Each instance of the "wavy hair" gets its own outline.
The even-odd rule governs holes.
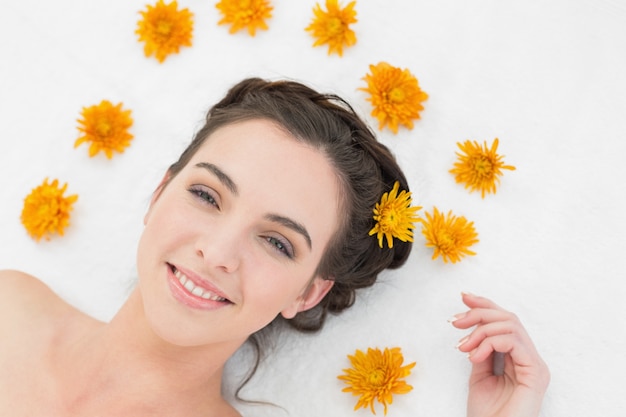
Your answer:
[[[391,190],[397,180],[401,189],[410,191],[405,176],[389,149],[378,141],[370,128],[344,99],[332,94],[322,94],[299,82],[285,80],[269,81],[258,78],[248,78],[234,85],[223,99],[208,110],[204,125],[196,134],[191,143],[176,162],[169,167],[170,179],[180,172],[207,138],[216,130],[226,125],[252,119],[265,119],[273,122],[291,134],[295,139],[323,152],[334,168],[339,178],[342,193],[340,226],[329,243],[316,271],[321,278],[334,281],[333,287],[317,306],[288,320],[279,315],[274,322],[283,321],[299,331],[312,332],[321,329],[329,312],[337,313],[353,305],[357,289],[372,286],[381,271],[387,268],[396,268],[404,264],[411,250],[411,243],[396,240],[392,248],[380,248],[377,239],[369,235],[374,223],[372,210],[383,194]],[[249,341],[257,353],[257,360],[253,370],[242,386],[252,377],[260,360],[260,334],[252,334]]]

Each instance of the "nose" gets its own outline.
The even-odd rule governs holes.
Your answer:
[[[205,265],[212,270],[220,270],[227,273],[232,273],[238,270],[241,260],[241,254],[242,244],[241,240],[237,235],[227,228],[214,227],[196,240],[196,254],[201,257]]]

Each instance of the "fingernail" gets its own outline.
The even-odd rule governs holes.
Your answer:
[[[464,296],[476,296],[472,293],[468,292],[461,292],[461,295]]]
[[[467,313],[460,313],[458,314],[457,314],[448,319],[449,324],[450,323],[453,323],[458,320],[465,317]]]
[[[469,336],[465,336],[465,337],[461,339],[455,347],[457,349],[469,340]]]

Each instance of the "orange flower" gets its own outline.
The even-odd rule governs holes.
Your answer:
[[[388,405],[392,403],[394,394],[404,394],[410,392],[413,387],[402,380],[411,373],[411,369],[415,366],[415,362],[402,367],[404,358],[399,347],[385,348],[384,350],[368,348],[367,354],[358,349],[354,355],[348,355],[353,368],[344,369],[345,374],[337,377],[349,386],[341,391],[350,392],[354,395],[360,397],[354,409],[370,407],[372,413],[376,414],[374,407],[374,400],[384,405],[384,414],[387,414]]]
[[[426,218],[423,222],[423,227],[422,232],[426,239],[426,246],[434,248],[432,259],[436,259],[440,254],[445,264],[449,260],[453,263],[459,262],[463,256],[476,254],[469,249],[471,246],[479,241],[474,227],[473,222],[468,222],[464,216],[458,217],[454,216],[451,211],[447,215],[441,214],[435,206],[432,214],[425,212]]]
[[[30,194],[24,199],[24,203],[21,215],[21,221],[30,236],[38,242],[43,236],[48,241],[51,235],[56,233],[62,236],[64,233],[64,228],[68,226],[73,203],[78,199],[78,195],[73,195],[65,197],[63,195],[67,187],[67,184],[60,188],[58,186],[58,180],[56,179],[49,185],[47,177],[42,184],[32,190]]]
[[[154,6],[148,5],[147,10],[139,12],[144,18],[138,22],[138,27],[135,32],[139,37],[139,42],[145,42],[144,51],[145,56],[148,57],[154,54],[156,59],[162,63],[167,57],[170,54],[179,52],[180,47],[185,46],[191,46],[193,27],[193,15],[187,8],[179,10],[176,0],[168,4],[164,4],[163,0],[159,0]]]
[[[222,0],[216,4],[216,8],[222,13],[223,17],[217,24],[230,24],[229,33],[234,33],[246,27],[250,36],[255,36],[257,29],[268,30],[265,20],[271,18],[273,8],[268,0]]]
[[[486,140],[482,147],[475,141],[466,140],[463,144],[456,143],[462,153],[457,153],[458,159],[453,168],[449,172],[455,175],[455,179],[457,183],[464,183],[466,189],[469,188],[471,192],[479,190],[483,199],[486,193],[496,193],[497,184],[499,184],[500,178],[503,174],[502,169],[515,170],[515,166],[505,165],[502,160],[503,156],[498,155],[496,151],[499,143],[498,137],[496,138],[489,149]]]
[[[90,142],[89,155],[91,158],[101,151],[103,151],[109,159],[113,157],[113,150],[122,153],[126,147],[130,146],[130,142],[134,136],[128,132],[128,128],[132,126],[133,120],[130,115],[131,110],[122,110],[122,102],[114,106],[109,100],[104,100],[99,104],[88,107],[84,107],[81,114],[82,118],[78,120],[79,125],[78,130],[84,134],[76,140],[74,147],[77,147],[84,142]]]
[[[407,242],[413,242],[413,234],[414,222],[419,220],[416,213],[421,207],[411,207],[412,202],[411,193],[403,190],[398,194],[400,182],[396,181],[391,191],[383,194],[380,202],[375,205],[373,218],[376,222],[375,226],[369,231],[369,235],[376,234],[380,247],[383,248],[383,239],[385,238],[389,248],[393,248],[393,238],[397,238],[402,241]]]
[[[316,40],[313,45],[314,47],[319,46],[324,44],[328,44],[328,55],[334,52],[341,56],[343,55],[343,46],[351,46],[355,44],[357,40],[354,31],[350,29],[349,25],[357,22],[356,15],[354,8],[356,2],[352,1],[344,8],[339,7],[338,0],[326,0],[326,7],[327,11],[323,11],[318,2],[314,10],[314,18],[311,23],[305,30],[310,31],[312,35]]]
[[[395,133],[397,133],[399,124],[411,129],[413,128],[413,120],[421,118],[419,112],[424,109],[421,103],[427,99],[428,95],[420,89],[418,81],[408,69],[400,69],[385,62],[381,62],[376,65],[370,65],[371,74],[367,74],[363,79],[367,82],[368,87],[359,89],[367,92],[371,95],[367,100],[371,102],[373,109],[371,114],[378,119],[380,131],[387,125]]]

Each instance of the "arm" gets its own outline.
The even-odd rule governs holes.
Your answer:
[[[529,417],[538,416],[542,401],[550,379],[548,368],[537,352],[531,340],[518,318],[513,314],[503,309],[488,299],[468,294],[463,294],[463,302],[469,307],[469,311],[456,315],[451,321],[456,328],[467,329],[475,326],[472,332],[461,340],[457,346],[460,351],[466,353],[473,365],[469,385],[468,406],[467,417]]]

